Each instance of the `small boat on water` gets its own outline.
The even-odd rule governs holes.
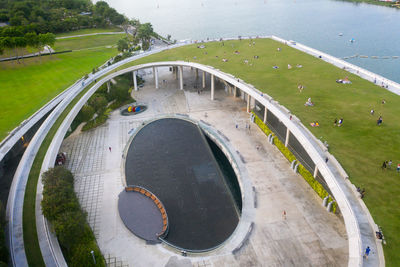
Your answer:
[[[343,33],[339,33],[339,36],[343,36]]]
[[[353,38],[349,41],[352,43],[356,40]]]

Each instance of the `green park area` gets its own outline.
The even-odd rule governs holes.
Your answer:
[[[110,35],[91,35],[78,37],[74,37],[65,39],[60,39],[55,43],[54,48],[55,51],[78,50],[92,49],[112,46],[116,46],[117,42],[121,37],[125,36],[125,34],[112,34]]]
[[[56,42],[55,46],[58,51],[63,50],[82,49],[79,51],[75,51],[63,54],[49,55],[25,59],[19,64],[15,61],[0,62],[0,93],[2,96],[0,99],[0,104],[2,108],[0,119],[0,140],[7,136],[8,132],[18,126],[20,122],[26,119],[42,106],[77,80],[118,53],[117,49],[114,46],[121,35],[96,35],[77,38],[62,39]]]
[[[122,32],[122,29],[118,27],[110,27],[108,28],[92,28],[82,29],[70,32],[60,33],[56,34],[57,39],[58,38],[61,37],[65,37],[79,35],[92,34],[99,33],[118,32]]]
[[[396,237],[400,231],[400,211],[397,206],[400,201],[400,173],[396,173],[396,166],[400,161],[398,150],[400,146],[398,115],[400,111],[400,97],[374,84],[314,57],[269,39],[255,39],[255,45],[248,40],[223,42],[206,43],[203,50],[196,44],[162,52],[128,64],[133,65],[149,62],[177,60],[192,61],[212,66],[252,84],[258,89],[268,94],[291,111],[316,137],[328,142],[330,151],[344,167],[352,183],[366,190],[364,200],[376,223],[381,226],[387,242],[383,247],[387,266],[398,266],[400,262],[400,240]],[[392,168],[382,169],[382,162],[393,160]],[[352,84],[341,84],[336,82],[337,79],[345,79],[347,76]],[[334,121],[343,118],[342,127],[334,126]],[[304,106],[309,97],[315,106]],[[377,124],[378,116],[382,116],[383,122],[379,127]],[[313,122],[318,122],[320,127],[310,127]],[[298,85],[304,85],[303,91],[298,89]],[[374,108],[374,115],[369,113]],[[303,67],[296,67],[299,63]],[[289,63],[293,68],[288,68]]]

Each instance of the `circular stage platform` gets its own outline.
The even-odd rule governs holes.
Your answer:
[[[200,252],[212,249],[220,245],[231,236],[239,221],[241,211],[234,199],[233,193],[228,186],[228,179],[236,179],[236,177],[225,177],[209,145],[205,135],[199,126],[187,120],[172,118],[163,118],[149,123],[139,130],[133,138],[127,151],[125,167],[126,184],[139,186],[147,189],[155,194],[163,204],[168,215],[168,233],[163,239],[168,243],[183,250]],[[136,212],[141,212],[140,215],[124,215],[135,221],[139,216],[150,216],[151,211],[143,211],[146,203],[140,204],[133,195],[119,210],[129,210],[128,214]],[[120,199],[126,198],[125,194],[121,193]],[[144,233],[156,231],[143,229]],[[141,205],[142,211],[137,211]]]

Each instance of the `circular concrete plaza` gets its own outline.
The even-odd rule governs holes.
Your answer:
[[[184,69],[184,90],[179,90],[179,82],[167,68],[159,68],[160,87],[156,90],[151,70],[139,71],[145,80],[145,86],[132,94],[138,102],[146,104],[148,108],[145,112],[132,116],[121,116],[119,111],[114,111],[106,124],[92,131],[82,133],[76,132],[63,141],[61,150],[70,155],[66,165],[75,175],[75,188],[83,208],[87,211],[89,223],[95,233],[99,246],[108,262],[128,266],[348,266],[348,242],[343,221],[340,217],[326,211],[321,204],[322,201],[301,176],[292,172],[290,165],[277,148],[269,144],[265,135],[253,123],[250,131],[245,125],[250,123],[245,101],[239,97],[235,97],[226,91],[223,83],[216,82],[215,101],[210,100],[210,81],[208,75],[206,87],[199,95],[198,89],[201,85],[201,74],[197,78],[194,71]],[[238,177],[242,195],[243,206],[238,225],[226,241],[217,249],[204,253],[181,256],[180,251],[162,243],[150,244],[133,234],[124,224],[118,212],[118,196],[126,185],[123,153],[132,135],[145,122],[160,116],[180,114],[205,123],[209,126],[235,159],[239,173]],[[281,215],[286,210],[286,219]]]

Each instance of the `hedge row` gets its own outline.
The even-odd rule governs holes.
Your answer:
[[[293,154],[277,137],[259,117],[253,112],[252,113],[255,117],[254,121],[257,125],[267,136],[271,133],[274,137],[274,143],[281,152],[288,160],[290,162],[297,159]],[[327,196],[329,196],[329,200],[328,203],[333,200],[332,198],[322,185],[316,180],[313,176],[303,165],[299,164],[298,169],[299,174],[303,177],[318,195],[323,199]],[[337,207],[337,203],[333,201],[332,209],[332,213],[336,213]]]
[[[111,111],[113,111],[110,109],[108,109],[106,110],[95,118],[86,123],[82,128],[82,132],[90,130],[104,124],[107,120]]]
[[[77,197],[74,190],[74,179],[72,173],[68,170],[61,166],[58,166],[49,170],[43,174],[43,198],[41,204],[44,216],[50,221],[58,239],[68,266],[105,266],[105,261],[98,247],[94,236],[89,226],[86,221],[86,214],[81,208]],[[91,251],[93,251],[96,262],[95,264]]]

